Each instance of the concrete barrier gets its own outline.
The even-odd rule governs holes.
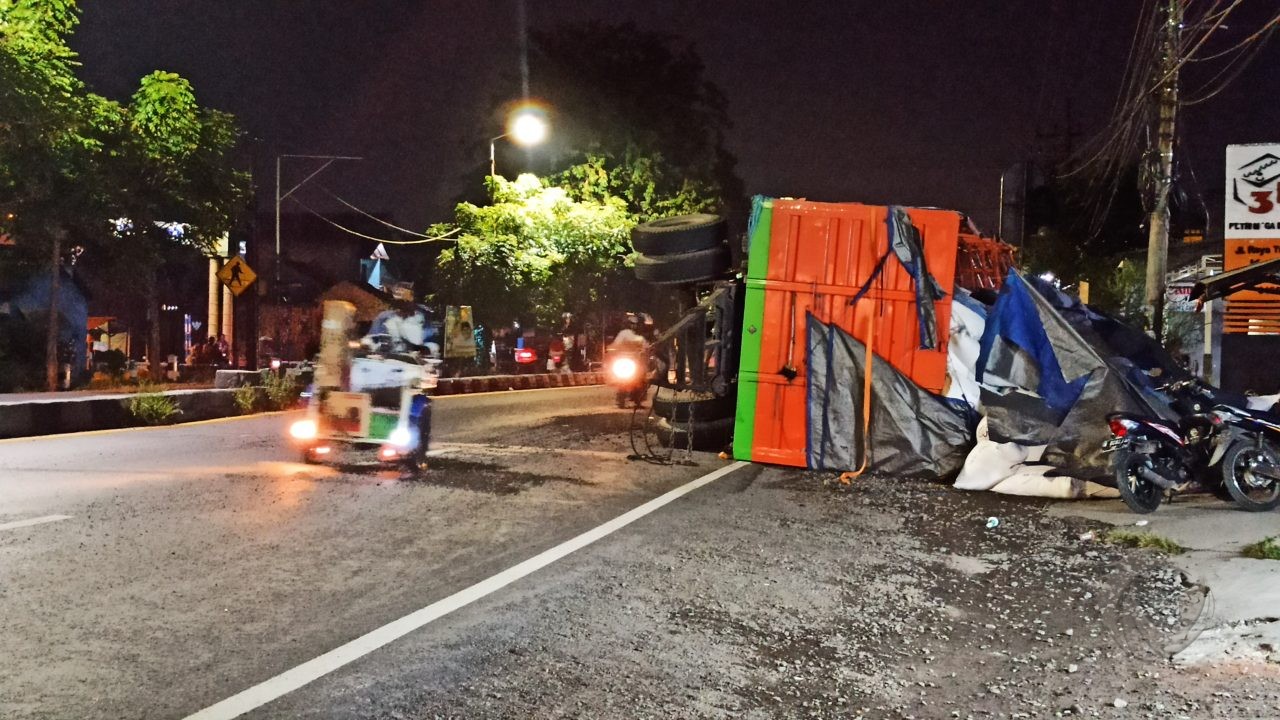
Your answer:
[[[100,395],[51,395],[38,399],[7,402],[0,395],[0,439],[141,426],[128,410],[133,393],[105,393]],[[603,382],[603,373],[593,372],[568,375],[509,375],[442,378],[433,394],[442,396],[484,392],[595,385]],[[228,385],[211,389],[173,390],[163,393],[174,400],[181,412],[176,418],[177,423],[233,416],[240,414],[234,402],[234,388],[243,383],[245,373],[257,378],[257,372],[219,370],[215,383]]]
[[[0,437],[20,437],[140,426],[128,409],[133,394],[114,394],[110,395],[58,398],[0,405]],[[237,415],[232,389],[203,389],[171,391],[163,393],[174,401],[181,414],[176,417],[177,421],[195,421]]]
[[[214,388],[221,389],[235,388],[241,386],[258,384],[262,377],[261,371],[243,370],[217,369],[214,376]]]

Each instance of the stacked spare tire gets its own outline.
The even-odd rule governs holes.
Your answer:
[[[655,284],[672,285],[713,281],[724,277],[731,267],[730,249],[724,239],[724,222],[719,216],[710,214],[692,214],[661,219],[637,225],[632,231],[632,244],[639,255],[635,261],[635,272],[638,279]]]
[[[731,277],[732,257],[726,240],[724,219],[714,214],[691,214],[655,220],[638,225],[632,231],[632,244],[638,254],[635,260],[635,273],[639,280],[662,286],[705,285]],[[659,378],[653,399],[650,425],[662,445],[670,448],[715,451],[723,450],[731,443],[736,405],[736,381],[716,392],[708,388],[681,388],[668,386],[665,378]]]

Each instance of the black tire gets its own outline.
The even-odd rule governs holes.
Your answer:
[[[732,395],[722,397],[711,393],[686,391],[676,391],[666,388],[659,388],[653,399],[653,414],[664,419],[682,422],[690,420],[707,421],[733,417],[736,410],[736,398]]]
[[[658,256],[676,253],[687,253],[714,248],[721,242],[724,230],[723,220],[718,215],[704,214],[691,214],[664,218],[637,225],[631,232],[632,243],[636,251],[646,255]]]
[[[1252,512],[1264,512],[1280,507],[1280,481],[1273,480],[1255,475],[1249,468],[1250,461],[1260,455],[1265,461],[1274,462],[1278,459],[1276,451],[1268,446],[1260,450],[1252,440],[1235,442],[1226,452],[1221,463],[1223,484],[1236,504],[1243,509]]]
[[[1164,491],[1160,486],[1143,479],[1137,475],[1136,468],[1143,464],[1151,466],[1151,459],[1148,455],[1123,451],[1116,452],[1114,463],[1116,485],[1126,505],[1135,513],[1148,514],[1157,510],[1164,497]]]
[[[411,478],[419,478],[426,470],[426,461],[425,456],[416,451],[400,459],[399,465],[405,476]]]
[[[635,270],[636,277],[641,280],[656,284],[684,284],[716,279],[724,275],[730,267],[730,257],[727,247],[719,246],[710,249],[693,252],[650,257],[643,254],[636,259]]]
[[[301,450],[301,461],[306,464],[320,464],[312,452],[312,448],[308,447]]]
[[[665,447],[671,447],[679,450],[686,449],[714,452],[724,450],[732,441],[734,425],[734,417],[713,420],[672,423],[662,417],[656,420],[656,433],[661,444]]]

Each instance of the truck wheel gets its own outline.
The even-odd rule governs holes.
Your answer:
[[[704,421],[720,419],[733,416],[736,408],[736,398],[732,396],[718,396],[713,393],[685,391],[676,391],[660,387],[653,399],[653,412],[655,416],[682,423],[691,419]]]
[[[641,255],[636,259],[635,270],[636,277],[640,280],[656,284],[683,284],[718,279],[730,268],[730,257],[727,247],[719,246],[710,249],[684,253],[654,256]]]
[[[633,228],[631,235],[632,243],[636,251],[645,255],[656,256],[678,253],[686,253],[713,248],[720,243],[724,230],[723,220],[718,215],[706,214],[691,214],[664,218],[640,224]]]
[[[714,452],[722,450],[733,441],[734,417],[706,421],[672,422],[660,417],[656,422],[656,433],[661,444],[666,447]]]

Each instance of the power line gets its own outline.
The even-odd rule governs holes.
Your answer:
[[[1158,90],[1186,64],[1195,60],[1195,56],[1213,34],[1218,31],[1231,13],[1240,6],[1243,0],[1233,0],[1224,8],[1224,0],[1215,0],[1202,16],[1186,25],[1184,50],[1180,50],[1178,60],[1147,86],[1148,79],[1155,76],[1154,60],[1160,38],[1159,29],[1162,23],[1159,13],[1155,12],[1157,2],[1145,3],[1139,18],[1139,31],[1134,35],[1110,127],[1081,149],[1081,156],[1089,152],[1088,158],[1072,163],[1074,167],[1060,175],[1066,177],[1078,174],[1096,165],[1103,175],[1116,171],[1131,159],[1141,135],[1138,130],[1148,123],[1142,116],[1151,110],[1146,97]],[[1276,17],[1250,36],[1248,43],[1271,33],[1280,17]],[[1180,103],[1186,105],[1201,103],[1221,91],[1220,87],[1202,97]],[[1230,69],[1225,69],[1206,84],[1205,89]],[[1239,75],[1237,71],[1228,79],[1228,83]]]
[[[376,216],[356,206],[341,198],[323,186],[319,188],[332,198],[352,210],[383,225],[401,232],[421,238],[430,238],[431,236],[401,227]]]
[[[1223,67],[1215,76],[1205,83],[1197,92],[1199,96],[1191,100],[1184,100],[1183,104],[1188,106],[1200,104],[1218,95],[1236,80],[1260,53],[1270,38],[1280,26],[1280,14],[1264,28],[1252,36],[1260,39],[1252,44],[1252,48],[1241,52]],[[1215,82],[1226,76],[1215,88],[1209,89]]]
[[[1193,62],[1206,62],[1222,58],[1232,53],[1245,48],[1252,43],[1273,32],[1280,23],[1280,14],[1278,14],[1266,23],[1259,29],[1230,48],[1219,53],[1206,57],[1194,59]]]
[[[309,213],[338,229],[355,236],[381,243],[396,245],[414,245],[440,241],[456,242],[458,240],[448,237],[462,230],[457,228],[443,235],[419,240],[408,241],[379,238],[356,231],[342,225],[332,220],[315,210],[295,196],[290,196],[289,199],[296,203]]]

